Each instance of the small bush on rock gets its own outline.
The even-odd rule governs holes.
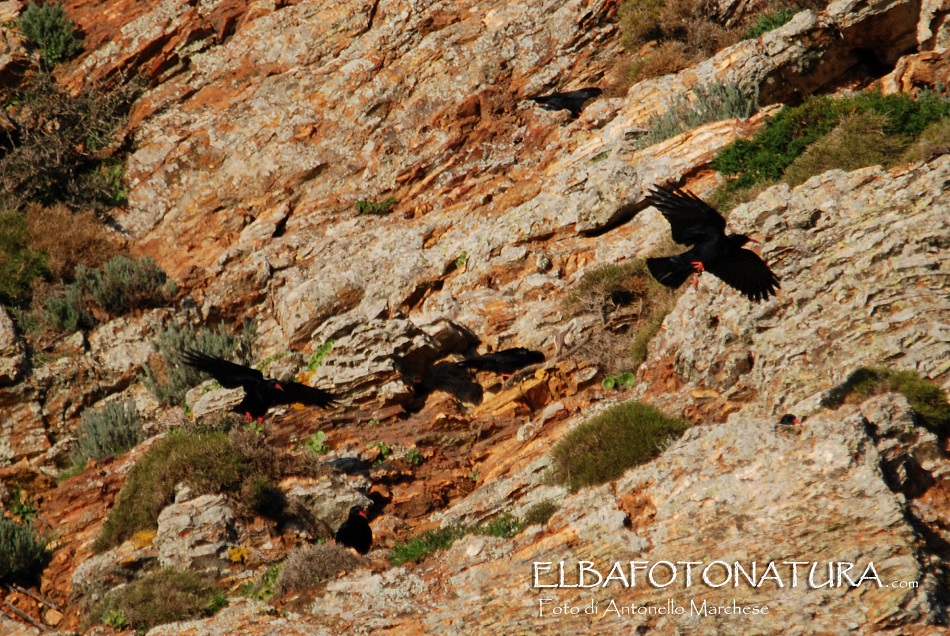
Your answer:
[[[9,519],[0,518],[0,582],[10,582],[17,581],[32,583],[39,579],[39,574],[49,561],[52,553],[49,549],[49,541],[47,537],[38,535],[34,527],[30,524],[22,524]]]
[[[61,2],[49,2],[42,4],[31,2],[17,21],[17,26],[28,42],[41,51],[43,65],[50,70],[62,61],[71,57],[82,49],[81,39],[76,36],[76,24],[67,17],[65,9]]]
[[[359,565],[360,559],[344,546],[327,543],[298,548],[291,552],[284,564],[276,581],[274,594],[279,597],[291,591],[303,591],[333,579],[340,573],[351,571]]]
[[[123,542],[138,530],[153,528],[162,509],[173,502],[175,486],[182,481],[189,484],[197,494],[220,493],[238,488],[247,472],[247,467],[242,457],[230,444],[223,433],[200,435],[184,433],[172,433],[153,445],[132,468],[120,492],[114,507],[104,523],[102,530],[92,548],[98,553]]]
[[[215,590],[213,581],[207,576],[193,572],[170,569],[160,569],[109,593],[99,609],[102,620],[117,627],[131,627],[141,634],[158,625],[212,615],[224,606],[221,593]]]
[[[619,478],[626,470],[655,458],[670,440],[678,437],[691,425],[683,420],[669,417],[650,406],[634,401],[616,405],[574,429],[559,442],[552,451],[553,467],[552,478],[555,483],[566,484],[572,492],[589,485],[599,484]]]
[[[82,413],[77,446],[72,460],[75,465],[83,465],[89,459],[99,459],[108,455],[120,454],[133,447],[141,441],[142,431],[142,422],[134,403],[130,400],[114,401],[97,410],[87,410]]]

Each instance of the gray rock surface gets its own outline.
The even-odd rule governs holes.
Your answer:
[[[234,546],[237,538],[233,512],[224,495],[202,495],[191,499],[176,502],[163,509],[158,518],[158,529],[154,542],[157,549],[159,562],[162,566],[217,573],[231,565],[227,553],[228,548]]]

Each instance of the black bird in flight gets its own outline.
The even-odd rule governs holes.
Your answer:
[[[603,91],[600,88],[592,87],[571,91],[550,94],[546,96],[532,97],[528,98],[540,105],[544,109],[553,111],[566,110],[570,111],[572,119],[577,119],[580,115],[583,108],[586,102],[601,95]]]
[[[647,203],[658,209],[670,224],[673,241],[683,245],[692,245],[691,249],[678,255],[647,259],[647,268],[657,281],[671,288],[679,287],[693,273],[708,271],[755,302],[769,299],[779,287],[779,280],[760,257],[743,246],[750,241],[757,242],[744,235],[725,234],[726,220],[716,210],[691,193],[677,188],[669,189],[656,186],[646,197]]]
[[[335,542],[354,549],[363,556],[368,553],[372,544],[373,536],[366,512],[361,506],[357,505],[350,509],[348,519],[340,526],[335,535]]]
[[[179,354],[184,363],[196,370],[210,375],[225,388],[243,387],[246,397],[232,410],[244,415],[247,421],[255,419],[261,421],[269,408],[275,404],[289,404],[298,403],[326,408],[335,405],[336,396],[329,392],[295,382],[280,382],[274,379],[265,379],[261,371],[192,350],[181,350]]]
[[[541,352],[518,347],[472,357],[459,362],[458,365],[463,368],[500,373],[503,377],[512,375],[521,368],[534,364],[545,362],[545,357]]]

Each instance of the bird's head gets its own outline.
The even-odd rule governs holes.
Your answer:
[[[359,505],[355,505],[350,509],[349,514],[350,518],[357,516],[361,517],[364,519],[368,519],[367,512],[363,508],[363,507]]]
[[[283,387],[278,380],[271,379],[267,381],[267,385],[272,389],[281,391],[285,391]]]

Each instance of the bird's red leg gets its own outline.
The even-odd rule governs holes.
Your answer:
[[[245,420],[248,424],[249,423],[253,421],[253,418],[250,412],[249,411],[245,413]]]
[[[699,274],[705,271],[703,263],[700,261],[692,261],[690,264],[694,270],[695,273],[692,278],[692,282],[694,286],[698,287],[699,279]]]
[[[257,419],[259,425],[263,426],[263,416],[259,416]]]

